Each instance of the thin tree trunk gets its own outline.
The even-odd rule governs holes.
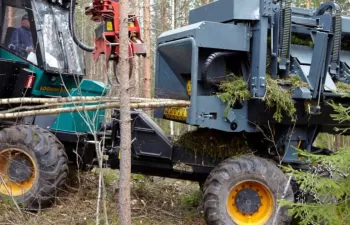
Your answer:
[[[167,0],[162,0],[162,8],[161,6],[162,10],[162,30],[163,32],[167,30]]]
[[[134,85],[134,89],[133,96],[138,97],[140,97],[140,56],[136,55],[133,58],[133,69]],[[139,20],[140,13],[139,12],[139,0],[133,0],[132,4],[133,8],[133,12],[136,18]]]
[[[151,97],[151,50],[150,29],[150,0],[144,0],[144,6],[143,4],[144,10],[144,40],[146,47],[146,56],[144,62],[144,97],[149,98]]]
[[[13,27],[15,25],[14,22],[13,17],[14,19],[14,9],[11,7],[9,7],[8,10],[8,27]]]
[[[131,126],[130,105],[129,82],[129,45],[128,28],[128,24],[129,0],[120,0],[120,62],[120,132],[121,139],[120,148],[121,153],[120,168],[119,195],[119,209],[120,225],[131,225],[131,206],[130,193],[131,171]]]
[[[171,22],[172,26],[172,29],[175,29],[175,16],[176,0],[172,0],[172,22],[171,20],[172,24]],[[170,121],[170,133],[172,137],[174,134],[174,122],[172,121]]]
[[[172,0],[172,29],[175,29],[175,19],[176,5],[176,0]]]
[[[306,8],[309,9],[310,7],[310,0],[306,0]]]
[[[175,15],[177,15],[177,0],[173,0],[174,2],[174,7],[173,12],[175,18]],[[174,22],[173,27],[176,28],[177,26],[177,21],[174,17],[174,19],[173,24]]]

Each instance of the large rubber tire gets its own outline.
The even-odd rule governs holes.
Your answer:
[[[269,225],[282,225],[289,224],[291,220],[287,213],[287,208],[281,207],[277,216],[276,213],[278,206],[277,200],[281,198],[285,194],[284,199],[287,200],[294,201],[294,197],[291,185],[286,189],[288,183],[288,179],[280,169],[273,163],[265,159],[250,155],[225,160],[225,161],[212,170],[205,183],[204,188],[204,216],[208,225],[236,225],[247,224],[256,225],[260,224]],[[229,208],[228,203],[232,193],[237,190],[231,189],[234,187],[248,181],[256,182],[265,186],[270,195],[273,203],[270,210],[272,216],[268,216],[263,222],[246,223],[236,221],[240,215],[234,217],[233,213],[229,212]],[[237,212],[241,213],[240,211],[236,210]]]
[[[31,171],[24,171],[27,167],[19,169],[17,170],[22,170],[22,175],[30,172],[33,174],[32,179],[29,183],[31,183],[23,194],[13,196],[15,192],[0,193],[1,197],[13,199],[24,208],[32,210],[37,210],[52,203],[55,198],[57,193],[66,181],[69,172],[67,155],[62,144],[56,137],[56,136],[44,129],[34,126],[19,125],[7,128],[0,131],[0,156],[5,154],[8,149],[18,149],[19,153],[25,155],[32,164],[31,168],[36,168]],[[17,163],[15,166],[21,167]],[[19,172],[11,172],[15,174]],[[14,189],[18,186],[13,186]]]

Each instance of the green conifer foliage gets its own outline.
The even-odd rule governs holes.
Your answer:
[[[308,172],[289,168],[291,167],[286,168],[286,173],[294,178],[300,190],[300,196],[303,197],[296,203],[281,201],[282,204],[291,207],[290,213],[299,220],[298,224],[305,225],[313,224],[338,225],[345,225],[350,224],[350,148],[345,147],[329,155],[317,155],[298,150],[299,155],[308,159],[311,163],[310,169]],[[332,105],[337,114],[331,115],[335,120],[342,121],[348,121],[350,119],[347,113],[350,109],[343,106],[340,106],[332,103]],[[311,197],[312,201],[306,201],[302,198],[305,196]]]

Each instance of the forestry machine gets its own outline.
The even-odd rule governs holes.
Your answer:
[[[288,165],[298,169],[309,170],[309,161],[300,155],[299,151],[315,154],[331,154],[330,150],[319,148],[313,145],[317,136],[321,133],[336,134],[339,130],[350,126],[348,122],[341,123],[332,117],[335,112],[333,105],[348,106],[350,101],[345,93],[350,81],[350,18],[341,16],[341,6],[333,2],[324,3],[315,10],[292,7],[291,0],[219,0],[189,11],[189,25],[160,34],[157,40],[155,74],[155,97],[190,101],[190,106],[185,108],[159,108],[154,111],[153,117],[179,122],[197,128],[176,140],[168,137],[162,129],[145,113],[136,109],[132,111],[132,172],[164,177],[195,181],[199,183],[203,192],[204,217],[207,224],[248,224],[252,225],[289,224],[291,220],[286,207],[279,207],[278,199],[297,201],[297,184],[281,170],[280,165]],[[84,78],[85,72],[82,50],[93,54],[95,61],[101,54],[107,63],[117,64],[119,52],[119,2],[110,0],[95,0],[84,10],[98,25],[95,31],[94,46],[88,46],[79,39],[74,29],[76,0],[1,0],[0,5],[0,50],[1,98],[29,97],[102,96],[108,93],[108,85]],[[16,200],[19,204],[31,209],[36,209],[49,203],[54,199],[56,192],[66,181],[68,170],[68,162],[77,162],[80,167],[87,169],[96,164],[96,143],[104,142],[105,165],[115,169],[119,169],[119,111],[114,109],[111,118],[105,118],[105,110],[92,111],[87,114],[66,113],[1,120],[0,143],[0,197]],[[129,15],[129,56],[145,55],[145,47],[141,38],[138,20],[134,15]],[[27,109],[35,105],[2,104],[3,112]]]

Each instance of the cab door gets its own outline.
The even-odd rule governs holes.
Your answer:
[[[0,23],[1,21],[0,32],[0,44],[3,49],[2,52],[2,58],[7,58],[10,60],[22,61],[26,61],[31,63],[37,66],[38,64],[37,55],[38,47],[33,17],[30,8],[30,3],[28,4],[29,1],[10,0],[3,0],[1,4],[1,15]]]

